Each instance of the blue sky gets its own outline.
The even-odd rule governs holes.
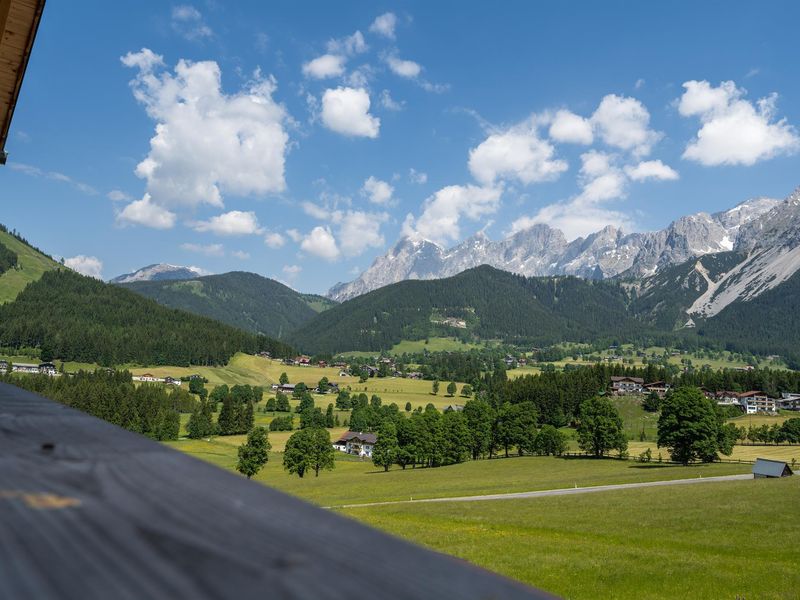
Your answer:
[[[629,231],[658,229],[685,213],[722,210],[753,196],[784,197],[800,184],[800,89],[795,30],[800,11],[798,3],[692,2],[503,2],[223,2],[199,0],[195,2],[48,2],[7,145],[9,164],[0,171],[1,221],[82,271],[107,278],[156,262],[198,266],[210,272],[246,270],[273,277],[304,291],[323,292],[337,281],[350,280],[403,235],[419,235],[449,246],[482,229],[495,240],[539,221],[563,229],[570,239],[612,223]]]

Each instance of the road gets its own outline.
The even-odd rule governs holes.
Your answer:
[[[463,502],[497,500],[521,499],[591,493],[618,490],[676,485],[686,485],[727,481],[735,481],[753,479],[753,474],[732,475],[705,477],[647,482],[580,487],[524,492],[468,496],[401,500],[333,506],[328,508],[350,508],[402,504],[409,504],[443,502]]]

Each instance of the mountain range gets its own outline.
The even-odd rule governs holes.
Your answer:
[[[120,275],[110,280],[109,283],[128,283],[144,281],[181,280],[190,279],[209,274],[200,269],[193,267],[181,266],[162,263],[158,264],[152,264],[130,273]]]
[[[431,241],[415,237],[404,237],[384,255],[377,258],[369,268],[353,281],[335,285],[327,292],[330,298],[341,302],[389,284],[408,279],[436,279],[451,276],[470,268],[485,264],[507,271],[527,276],[574,275],[590,279],[605,279],[615,277],[640,278],[652,275],[664,267],[682,263],[694,257],[749,247],[755,240],[753,236],[759,223],[774,209],[784,203],[771,198],[755,198],[744,202],[729,210],[712,214],[702,212],[678,219],[661,231],[625,234],[619,229],[610,225],[586,237],[568,241],[562,232],[545,224],[536,224],[499,241],[491,241],[482,231],[449,250]]]

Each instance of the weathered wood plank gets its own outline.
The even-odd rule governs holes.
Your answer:
[[[356,590],[360,596],[379,598],[548,598],[552,597],[453,558],[425,550],[180,453],[155,442],[13,386],[0,383],[0,598],[74,599],[113,598],[337,598]]]

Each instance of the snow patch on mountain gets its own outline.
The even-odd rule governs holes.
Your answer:
[[[198,267],[190,266],[181,266],[162,263],[149,265],[133,272],[121,275],[114,278],[109,281],[111,283],[128,283],[142,281],[173,280],[179,280],[192,279],[196,277],[210,274],[211,273]]]

